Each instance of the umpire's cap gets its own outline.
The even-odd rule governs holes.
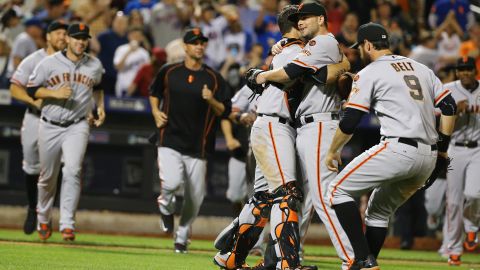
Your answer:
[[[66,24],[61,20],[55,20],[48,25],[47,32],[48,33],[52,32],[56,30],[61,29],[67,30],[68,28],[68,24]]]
[[[357,42],[350,47],[350,48],[357,49],[359,45],[363,43],[366,39],[367,40],[371,42],[378,41],[387,41],[389,40],[389,36],[386,29],[381,25],[380,24],[369,22],[371,23],[364,24],[359,27],[357,35]]]
[[[68,36],[70,36],[74,38],[91,38],[91,36],[89,34],[89,28],[86,24],[82,23],[74,23],[69,26],[67,32]]]
[[[457,60],[456,67],[458,69],[468,70],[472,70],[476,69],[475,59],[471,57],[462,57]]]
[[[327,15],[326,10],[324,6],[320,4],[315,2],[310,2],[312,3],[308,3],[300,4],[296,13],[292,14],[288,17],[289,20],[295,23],[297,23],[300,17],[303,16],[307,15],[320,16],[324,16],[326,21],[327,19]]]
[[[196,42],[194,41],[200,40],[204,42],[208,42],[208,38],[204,36],[200,29],[198,28],[193,28],[188,30],[187,30],[184,35],[183,40],[185,44],[191,44]]]

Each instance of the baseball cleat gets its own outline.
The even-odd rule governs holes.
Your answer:
[[[174,225],[174,218],[173,214],[171,215],[165,215],[161,213],[161,219],[162,231],[167,234],[171,234],[173,233]]]
[[[450,255],[448,260],[448,264],[451,266],[460,266],[461,264],[461,256],[459,255]]]
[[[465,250],[469,251],[470,252],[475,251],[475,250],[478,246],[477,232],[467,232],[466,238],[465,239],[464,246]]]
[[[349,270],[380,270],[380,268],[374,256],[369,254],[365,260],[358,260],[356,259],[350,267]]]
[[[51,237],[52,231],[51,226],[51,222],[49,223],[39,223],[38,230],[38,234],[40,239],[44,241]]]
[[[187,253],[187,246],[183,244],[179,243],[175,243],[174,245],[175,253],[180,253],[184,254]]]
[[[75,234],[73,229],[68,228],[66,229],[65,229],[61,231],[63,240],[66,241],[74,241],[75,239]]]
[[[30,209],[29,207],[27,214],[24,224],[24,225],[23,229],[25,234],[29,235],[33,233],[35,231],[37,223],[37,216],[36,209]]]
[[[261,263],[260,263],[253,267],[247,267],[239,268],[239,270],[267,270],[270,268],[265,267],[262,261]],[[318,267],[314,265],[310,266],[304,266],[300,265],[291,269],[293,270],[318,270]]]

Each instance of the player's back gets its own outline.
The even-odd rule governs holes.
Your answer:
[[[387,55],[381,57],[359,72],[355,80],[347,107],[369,111],[370,107],[375,110],[381,125],[381,135],[388,137],[402,137],[414,139],[427,144],[435,144],[438,136],[435,127],[434,105],[450,92],[444,91],[441,83],[431,70],[424,65],[406,57],[395,55]]]

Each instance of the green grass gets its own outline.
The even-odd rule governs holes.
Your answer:
[[[211,241],[194,240],[189,247],[189,254],[175,254],[172,250],[173,241],[171,239],[148,237],[105,235],[79,233],[75,242],[71,243],[66,243],[61,239],[60,234],[55,232],[52,237],[45,243],[39,240],[36,234],[28,236],[17,230],[0,230],[0,270],[9,269],[144,269],[204,270],[219,269],[212,264],[212,257],[215,253]],[[386,249],[381,253],[379,262],[383,270],[402,270],[407,269],[430,270],[452,269],[436,252],[390,250]],[[306,264],[316,264],[320,270],[336,270],[341,269],[333,247],[317,246],[306,246]],[[480,270],[480,255],[476,254],[466,254],[462,257],[463,265],[454,269],[471,269]],[[252,265],[261,258],[252,256],[248,262]]]

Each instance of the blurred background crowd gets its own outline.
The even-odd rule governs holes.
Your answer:
[[[262,65],[271,46],[282,38],[276,22],[276,14],[287,4],[300,4],[299,0],[111,0],[12,0],[0,2],[0,89],[8,89],[9,78],[22,59],[36,50],[45,46],[44,32],[48,24],[54,20],[62,19],[66,22],[80,21],[90,25],[92,38],[88,52],[100,58],[105,70],[102,83],[106,95],[119,98],[130,98],[149,97],[148,88],[155,74],[163,64],[182,60],[184,53],[181,38],[185,29],[195,26],[200,27],[209,40],[206,52],[206,63],[219,71],[226,80],[232,94],[243,85],[243,73],[250,68]],[[371,21],[382,24],[390,32],[390,44],[394,53],[410,57],[428,66],[446,83],[455,80],[454,65],[459,56],[470,56],[476,59],[477,70],[480,70],[480,0],[319,0],[327,9],[329,31],[334,34],[351,64],[352,72],[358,72],[362,67],[358,51],[349,48],[356,40],[358,25]],[[411,248],[414,234],[425,235],[427,231],[427,214],[423,206],[424,194],[419,194],[412,203],[401,208],[399,215],[400,225],[408,222],[412,226],[397,226],[397,233],[405,236],[401,248]],[[368,142],[357,140],[344,154],[347,159],[354,156],[377,141],[375,137],[373,141]]]

